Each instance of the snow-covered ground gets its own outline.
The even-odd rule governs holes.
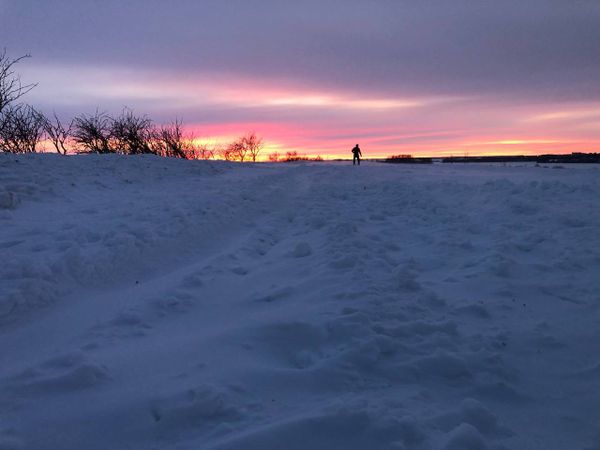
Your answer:
[[[536,167],[529,165],[454,165],[408,166],[367,163],[355,168],[346,163],[247,165],[141,157],[36,155],[24,157],[0,155],[0,448],[51,449],[545,449],[600,449],[600,168],[596,166]]]

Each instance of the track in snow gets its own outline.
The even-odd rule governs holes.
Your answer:
[[[143,158],[38,158],[0,159],[0,181],[15,203],[0,211],[1,243],[7,263],[0,269],[3,319],[0,343],[0,448],[312,448],[509,448],[532,449],[595,448],[600,398],[594,388],[598,372],[598,283],[600,214],[594,209],[600,188],[597,169],[590,167],[556,170],[535,167],[463,166],[403,167],[367,164],[357,168],[339,164],[243,166]]]

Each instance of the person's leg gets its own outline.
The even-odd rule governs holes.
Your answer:
[[[353,165],[357,164],[356,163],[356,156],[354,156],[353,159]]]
[[[357,158],[358,165],[360,165],[360,158],[358,155]]]

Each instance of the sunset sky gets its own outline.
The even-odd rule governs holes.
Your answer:
[[[261,0],[128,0],[69,0],[62,1],[0,0],[0,44],[13,58],[29,52],[33,57],[17,66],[25,81],[40,83],[26,100],[45,112],[55,111],[64,118],[101,109],[115,114],[126,106],[161,123],[180,117],[202,139],[223,143],[247,131],[255,131],[265,139],[266,152],[293,150],[310,155],[347,158],[352,147],[359,142],[367,158],[402,153],[426,156],[600,151],[600,0],[421,0]]]

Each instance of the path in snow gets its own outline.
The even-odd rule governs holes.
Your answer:
[[[148,158],[38,156],[17,158],[0,155],[0,247],[3,262],[0,272],[0,448],[65,449],[145,448],[294,449],[369,448],[444,449],[600,449],[599,328],[600,213],[597,208],[600,170],[592,166],[561,169],[527,166],[453,166],[401,167],[366,163],[359,168],[338,164],[245,166]]]

